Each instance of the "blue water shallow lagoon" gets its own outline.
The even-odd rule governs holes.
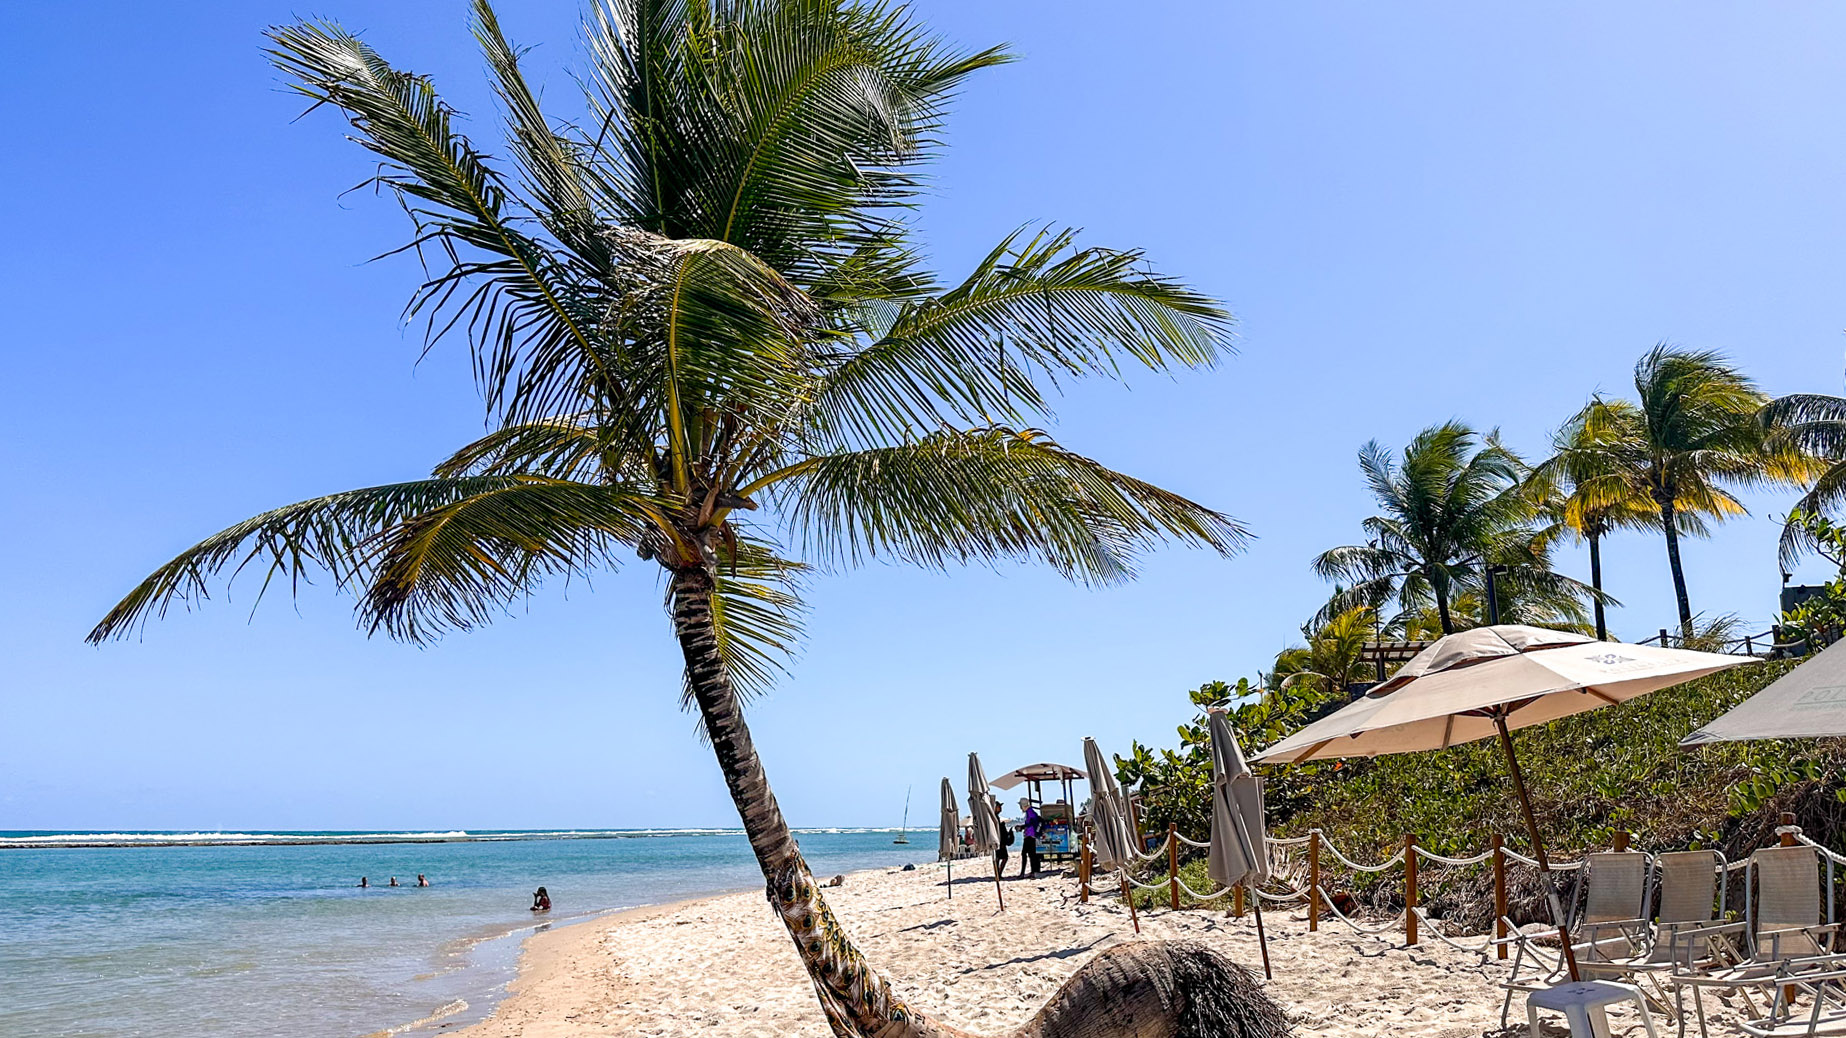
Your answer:
[[[762,885],[743,834],[720,830],[581,832],[287,833],[97,833],[0,831],[0,1035],[108,1038],[215,1035],[350,1038],[384,1032],[413,1033],[451,1029],[484,1016],[514,974],[519,942],[538,927],[564,924],[607,911]],[[808,830],[797,833],[803,852],[818,875],[900,865],[933,858],[934,836],[895,846],[891,830]],[[546,885],[555,909],[541,918],[528,911],[532,891]],[[414,887],[417,873],[429,876],[431,888]]]

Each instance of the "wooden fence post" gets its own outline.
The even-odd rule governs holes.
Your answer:
[[[1320,829],[1311,829],[1309,835],[1308,850],[1309,864],[1309,889],[1308,922],[1310,932],[1318,931],[1320,912]]]
[[[1618,830],[1613,833],[1612,844],[1612,850],[1615,852],[1626,852],[1629,848],[1631,835],[1628,831]]]
[[[1404,837],[1405,853],[1405,891],[1406,913],[1405,921],[1407,946],[1414,946],[1418,944],[1417,916],[1417,868],[1416,837],[1410,833]]]
[[[1496,940],[1503,941],[1508,936],[1506,919],[1508,910],[1505,865],[1505,856],[1502,836],[1496,832],[1491,838],[1493,879],[1494,884],[1495,926]],[[1507,946],[1501,942],[1496,948],[1497,958],[1504,960],[1507,956]]]
[[[1177,824],[1170,821],[1167,837],[1169,864],[1169,883],[1171,908],[1177,910],[1180,906],[1177,872],[1178,868],[1178,853]]]
[[[1080,838],[1079,874],[1080,882],[1080,904],[1087,904],[1089,897],[1089,886],[1092,870],[1090,839],[1086,831]]]

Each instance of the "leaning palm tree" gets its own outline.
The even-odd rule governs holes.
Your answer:
[[[204,599],[215,574],[252,567],[291,582],[318,568],[356,595],[362,627],[417,643],[489,621],[545,581],[603,571],[635,556],[658,565],[684,665],[684,698],[699,714],[752,848],[834,1034],[870,1038],[962,1034],[903,1001],[832,916],[777,805],[741,710],[772,683],[797,633],[802,560],[847,567],[874,556],[931,567],[1034,559],[1092,585],[1128,579],[1139,554],[1169,540],[1231,554],[1246,536],[1230,517],[1067,450],[1033,427],[1057,381],[1139,365],[1156,370],[1211,365],[1222,352],[1229,316],[1213,301],[1147,269],[1139,253],[1078,247],[1066,231],[1008,237],[957,284],[942,286],[917,261],[901,218],[918,193],[917,165],[932,152],[946,101],[972,72],[1006,60],[1001,50],[959,53],[925,33],[899,8],[818,0],[601,0],[586,23],[591,61],[581,126],[543,114],[486,0],[475,0],[476,32],[507,115],[507,169],[463,137],[428,79],[399,70],[338,25],[316,21],[271,30],[273,62],[310,101],[343,111],[357,141],[381,160],[376,184],[402,201],[430,276],[410,303],[436,343],[451,333],[467,338],[488,411],[490,431],[437,466],[431,478],[328,495],[270,511],[211,536],[158,569],[106,615],[90,636],[97,642]],[[1021,1034],[1101,1034],[1132,1021],[1136,1034],[1275,1034],[1284,1020],[1239,967],[1194,944],[1134,944],[1083,969]]]
[[[1316,619],[1320,623],[1356,606],[1380,607],[1394,599],[1402,611],[1411,614],[1433,604],[1442,634],[1456,631],[1453,601],[1464,591],[1484,589],[1489,565],[1510,585],[1523,585],[1522,598],[1541,600],[1553,609],[1568,609],[1589,593],[1586,587],[1551,570],[1546,546],[1538,535],[1532,502],[1519,491],[1526,469],[1515,454],[1490,436],[1485,442],[1468,426],[1453,421],[1423,430],[1405,449],[1400,462],[1374,440],[1360,450],[1360,467],[1382,511],[1363,522],[1368,543],[1329,549],[1312,562],[1318,576],[1344,584]]]
[[[1652,348],[1636,365],[1634,379],[1639,404],[1594,400],[1580,417],[1583,435],[1595,444],[1604,485],[1642,487],[1658,510],[1659,527],[1665,539],[1682,637],[1693,634],[1693,618],[1679,547],[1680,534],[1688,529],[1681,516],[1688,513],[1718,522],[1748,512],[1730,488],[1772,484],[1802,484],[1821,469],[1812,457],[1761,419],[1767,398],[1748,377],[1717,352],[1685,350],[1663,342]]]

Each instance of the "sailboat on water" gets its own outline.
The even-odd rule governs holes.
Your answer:
[[[902,824],[899,835],[893,841],[894,844],[906,845],[910,842],[907,838],[907,823],[908,809],[910,798],[911,787],[907,786],[906,795],[906,799]]]

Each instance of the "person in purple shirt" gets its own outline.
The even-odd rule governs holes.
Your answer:
[[[1018,801],[1022,812],[1021,832],[1022,838],[1021,861],[1021,878],[1026,877],[1028,867],[1033,878],[1038,877],[1040,869],[1040,858],[1037,846],[1037,840],[1041,824],[1040,816],[1028,797]]]

